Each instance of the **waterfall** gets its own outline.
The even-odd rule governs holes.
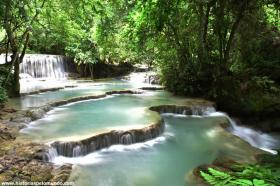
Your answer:
[[[77,147],[76,145],[73,149],[73,157],[77,157],[82,155],[82,147],[78,145]]]
[[[120,143],[123,144],[128,145],[134,143],[133,135],[132,134],[128,132],[128,133],[123,134],[120,139]]]
[[[48,162],[49,160],[49,162],[55,159],[55,157],[59,156],[58,155],[57,150],[55,148],[51,147],[52,148],[49,148],[47,152],[45,152],[43,157],[43,161]]]
[[[21,77],[26,78],[31,76],[33,78],[42,78],[61,79],[65,79],[66,77],[66,72],[73,71],[74,66],[70,64],[71,59],[68,57],[60,55],[37,54],[25,54],[23,61],[20,65],[20,69]],[[3,54],[1,55],[0,56],[0,64],[5,64],[5,55]],[[13,54],[9,54],[8,57],[8,61],[11,61],[11,57],[9,57]]]
[[[78,141],[74,141],[64,142],[57,141],[50,144],[51,148],[46,156],[49,160],[49,161],[53,160],[53,156],[77,157],[86,155],[95,151],[110,147],[110,146],[120,144],[124,145],[128,145],[136,143],[144,142],[155,138],[162,134],[164,130],[164,125],[163,121],[158,122],[160,123],[146,127],[142,129],[133,129],[126,131],[112,131],[105,133],[100,134],[89,138]]]
[[[197,106],[187,106],[165,105],[159,105],[161,106],[156,106],[150,107],[150,110],[155,111],[162,114],[168,113],[177,114],[190,115],[212,117],[226,117],[229,122],[230,126],[228,130],[233,134],[246,141],[252,146],[268,152],[273,154],[277,154],[277,151],[271,149],[278,149],[280,146],[280,144],[277,139],[268,134],[263,133],[244,126],[240,126],[236,124],[234,120],[229,117],[226,113],[218,112],[216,112],[215,108],[211,106],[195,105]]]
[[[214,116],[214,117],[218,116],[225,117],[227,118],[230,124],[230,128],[229,129],[231,133],[237,136],[246,141],[252,146],[268,152],[273,154],[277,154],[277,151],[271,149],[278,149],[280,145],[278,141],[276,139],[269,135],[252,129],[244,126],[241,126],[237,125],[235,121],[229,117],[226,113],[218,112],[212,112],[214,113],[210,113],[209,116]]]
[[[207,115],[216,111],[214,107],[212,106],[204,105],[186,106],[168,105],[159,105],[161,106],[156,106],[150,107],[150,110],[155,111],[161,114],[171,113],[174,114],[190,115],[201,116]]]
[[[132,73],[128,76],[125,79],[129,80],[133,85],[140,86],[144,86],[150,84],[150,85],[154,84],[155,85],[159,84],[159,79],[155,72],[151,71],[146,71],[148,72],[134,72]]]
[[[36,78],[42,78],[61,79],[66,79],[67,62],[69,58],[59,55],[53,55],[33,54],[26,54],[24,58],[22,63],[20,65],[20,73],[25,74],[29,74],[31,77]]]

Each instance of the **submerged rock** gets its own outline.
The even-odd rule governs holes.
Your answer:
[[[51,108],[51,107],[47,105],[48,106],[45,106],[29,110],[26,112],[26,116],[30,118],[32,121],[42,118],[46,112],[48,112]]]
[[[15,127],[10,126],[5,124],[0,123],[0,143],[3,142],[13,140],[15,139],[18,133],[18,129]]]
[[[53,168],[52,174],[54,175],[51,180],[53,182],[64,182],[68,180],[72,171],[72,165],[70,164],[64,164],[64,165],[57,167],[54,169]]]

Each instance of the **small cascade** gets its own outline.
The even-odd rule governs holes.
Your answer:
[[[216,110],[215,108],[211,106],[207,106],[197,105],[198,106],[193,106],[191,107],[192,115],[196,115],[201,116],[210,114],[217,111]]]
[[[156,85],[160,84],[160,82],[159,78],[156,74],[155,72],[150,72],[146,74],[144,82],[149,84]]]
[[[228,120],[230,124],[230,128],[229,129],[231,133],[237,136],[246,141],[251,145],[255,147],[271,153],[273,154],[277,154],[277,151],[271,149],[277,149],[280,147],[280,143],[270,135],[253,130],[253,129],[242,126],[238,126],[227,114],[220,112],[216,112],[215,108],[211,106],[195,105],[197,106],[187,106],[165,105],[159,105],[161,106],[156,106],[150,107],[150,110],[155,111],[162,114],[167,113],[177,114],[188,115],[205,116],[222,117],[226,117]]]
[[[78,146],[80,145],[76,146],[73,148],[73,157],[78,157],[82,155],[82,146]]]
[[[144,142],[155,138],[162,134],[164,130],[164,125],[162,121],[157,124],[152,125],[141,129],[133,129],[126,131],[111,131],[107,133],[103,133],[89,138],[78,141],[61,142],[59,141],[54,142],[51,144],[52,150],[49,151],[47,157],[51,160],[53,159],[53,155],[59,156],[73,157],[77,157],[86,155],[95,151],[115,145],[119,144],[128,145],[136,143]]]
[[[156,74],[156,73],[152,71],[149,71],[145,72],[136,72],[132,73],[128,76],[125,78],[128,80],[134,85],[139,86],[144,86],[148,84],[152,85],[159,84],[159,79]]]
[[[230,124],[230,128],[229,129],[231,133],[237,136],[246,141],[251,145],[255,147],[263,150],[273,154],[277,154],[277,151],[271,149],[278,149],[280,146],[279,142],[276,139],[269,135],[252,129],[244,126],[238,126],[235,122],[235,121],[230,118],[226,113],[219,112],[215,112],[208,115],[211,116],[217,116],[226,117],[228,120]]]
[[[66,79],[67,61],[69,61],[69,58],[59,55],[52,55],[32,54],[26,54],[24,58],[22,63],[20,65],[20,72],[23,74],[29,74],[31,77],[36,78],[42,78],[61,79]]]
[[[132,134],[128,132],[126,133],[125,133],[121,136],[120,141],[121,144],[130,145],[128,144],[133,144],[134,143],[134,139]]]
[[[45,152],[43,157],[43,161],[48,162],[49,162],[55,159],[55,157],[59,156],[58,155],[57,150],[55,148],[51,147],[52,148],[49,148],[47,152]]]
[[[150,110],[155,111],[161,114],[170,113],[174,114],[191,115],[202,116],[207,115],[216,111],[214,107],[212,106],[205,105],[187,106],[168,105],[159,105],[161,106],[156,106],[150,107]]]
[[[131,83],[136,86],[142,86],[145,82],[145,80],[146,72],[139,72],[137,73],[131,73],[126,79]]]

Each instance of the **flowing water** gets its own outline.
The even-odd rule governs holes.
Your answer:
[[[74,158],[58,157],[53,160],[56,164],[67,163],[72,163],[75,165],[72,178],[78,185],[111,186],[130,186],[134,185],[153,186],[167,186],[194,185],[190,179],[189,174],[192,169],[201,164],[210,163],[219,156],[227,155],[233,158],[246,161],[250,159],[252,154],[255,152],[249,145],[223,131],[217,124],[222,121],[217,118],[178,117],[174,116],[165,117],[166,131],[162,136],[148,142],[125,146],[126,145],[116,145],[98,152],[92,153],[86,156]]]
[[[166,186],[196,185],[191,180],[190,171],[198,165],[210,163],[218,157],[229,157],[241,161],[252,161],[252,156],[260,151],[253,146],[269,151],[277,143],[270,135],[260,133],[250,129],[250,136],[245,131],[246,127],[240,128],[225,114],[217,112],[212,109],[207,109],[203,116],[194,115],[199,112],[194,111],[192,116],[168,114],[163,114],[165,129],[164,133],[156,138],[145,142],[128,145],[115,145],[80,157],[68,157],[58,156],[56,152],[52,152],[53,162],[59,165],[66,163],[72,163],[74,167],[71,178],[78,185],[85,186],[89,185],[98,186]],[[58,140],[73,140],[113,129],[120,129],[141,128],[159,120],[159,115],[147,109],[151,106],[166,104],[184,104],[186,99],[174,96],[164,91],[146,91],[141,95],[114,95],[96,100],[83,101],[58,107],[48,113],[45,117],[30,124],[28,128],[22,130],[22,138],[47,143]],[[116,80],[114,81],[106,81],[99,84],[94,83],[84,84],[75,88],[67,89],[55,92],[49,92],[27,97],[29,101],[21,103],[22,107],[37,106],[52,100],[58,100],[72,97],[128,88],[135,88],[143,85],[137,79],[136,84],[130,81]],[[228,129],[233,135],[221,128],[220,124],[227,122],[232,126]],[[245,140],[240,140],[236,135]],[[75,154],[80,149],[75,149]]]
[[[190,183],[189,173],[192,169],[201,164],[210,163],[219,156],[229,156],[236,160],[250,161],[253,155],[258,151],[245,142],[225,131],[218,125],[228,120],[225,115],[213,113],[202,117],[167,114],[163,115],[165,126],[165,132],[159,137],[143,143],[128,145],[115,145],[103,150],[92,153],[85,156],[68,158],[69,157],[57,156],[52,160],[55,164],[71,163],[75,165],[73,171],[71,179],[81,186],[88,185],[100,186],[113,185],[117,186],[144,185],[146,186],[163,185],[194,185],[194,183]],[[48,142],[67,137],[72,140],[77,137],[86,136],[105,130],[114,128],[133,128],[150,124],[158,119],[157,114],[147,110],[148,106],[171,103],[176,104],[182,103],[183,98],[176,98],[163,91],[157,92],[147,92],[143,95],[120,95],[112,96],[103,99],[74,103],[59,107],[48,113],[46,117],[33,123],[27,128],[23,130],[25,136],[37,141]]]
[[[20,65],[20,73],[25,74],[27,74],[34,78],[44,78],[61,79],[65,79],[66,77],[67,65],[67,61],[70,61],[67,57],[59,55],[53,55],[33,54],[26,54],[24,58],[22,63]]]
[[[70,58],[60,55],[36,54],[26,54],[23,59],[22,63],[20,65],[20,86],[21,84],[20,93],[24,94],[41,90],[45,89],[56,88],[60,88],[64,87],[65,81],[69,73],[73,71],[72,63]],[[6,56],[2,54],[0,57],[0,64],[4,64]],[[11,61],[10,55],[9,53],[7,60]]]

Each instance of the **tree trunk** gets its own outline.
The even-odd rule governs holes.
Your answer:
[[[242,19],[244,15],[244,13],[246,10],[246,8],[250,2],[250,0],[246,1],[244,1],[241,6],[240,10],[234,23],[233,24],[231,29],[229,38],[225,48],[224,57],[224,61],[225,65],[227,65],[230,55],[230,51],[233,39],[234,39],[235,34]]]
[[[18,55],[16,61],[15,59],[14,68],[14,72],[13,87],[13,95],[11,96],[18,97],[20,96],[20,81],[19,77],[20,69],[20,63]]]

